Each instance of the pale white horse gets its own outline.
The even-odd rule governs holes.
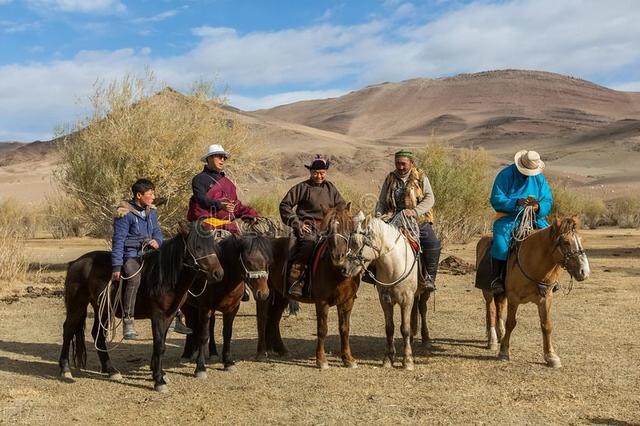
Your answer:
[[[366,217],[361,212],[354,217],[355,229],[349,239],[349,249],[345,266],[346,275],[353,276],[363,273],[368,273],[367,268],[372,264],[376,271],[374,279],[385,318],[385,326],[387,341],[387,351],[383,360],[383,367],[392,367],[395,359],[396,352],[394,342],[394,305],[399,303],[401,312],[401,333],[403,338],[404,352],[402,364],[405,369],[412,370],[414,366],[411,344],[411,313],[418,284],[417,259],[408,241],[398,229],[377,218]]]

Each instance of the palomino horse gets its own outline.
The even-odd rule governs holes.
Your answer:
[[[205,355],[209,341],[209,355],[217,354],[213,332],[215,320],[215,310],[223,313],[223,342],[222,359],[225,371],[231,371],[235,369],[231,353],[231,343],[233,324],[240,305],[244,290],[244,283],[248,284],[256,300],[265,301],[269,296],[269,288],[267,283],[269,266],[274,262],[270,239],[259,236],[229,236],[220,243],[221,254],[220,259],[225,271],[224,278],[218,283],[203,288],[204,282],[194,285],[195,293],[189,296],[182,309],[188,326],[193,329],[193,334],[187,336],[182,358],[190,358],[197,352],[196,368],[194,373],[197,378],[206,378]]]
[[[387,352],[383,361],[383,367],[392,367],[395,359],[394,330],[393,313],[395,304],[399,304],[401,311],[401,333],[403,338],[404,352],[402,364],[405,369],[412,370],[414,366],[411,344],[412,331],[411,326],[411,315],[414,298],[418,286],[417,257],[407,239],[395,226],[386,223],[380,219],[368,217],[356,225],[356,229],[350,238],[349,251],[347,258],[347,275],[357,275],[363,272],[367,273],[367,267],[371,264],[375,266],[376,272],[374,279],[385,318],[385,327],[387,342]],[[362,218],[358,218],[354,221],[358,222]]]
[[[561,362],[553,347],[551,340],[552,325],[551,316],[551,309],[553,298],[553,287],[557,284],[559,275],[562,268],[566,269],[570,276],[578,281],[582,281],[589,277],[590,271],[589,263],[577,230],[578,224],[575,217],[561,219],[555,217],[551,226],[533,233],[517,245],[508,258],[505,284],[508,309],[506,323],[506,329],[500,345],[499,358],[503,360],[510,360],[510,340],[511,334],[516,325],[516,314],[520,304],[532,302],[538,306],[543,342],[544,359],[548,366],[555,368],[561,367]],[[498,317],[503,317],[499,309],[505,304],[498,304]],[[489,247],[485,241],[484,246]]]
[[[344,366],[355,369],[357,364],[351,353],[349,338],[350,324],[350,316],[359,284],[359,278],[346,277],[343,272],[348,246],[348,238],[354,228],[349,203],[345,209],[333,208],[324,210],[324,216],[320,229],[325,234],[320,244],[314,264],[309,272],[311,285],[308,293],[298,298],[289,295],[285,269],[287,260],[285,255],[276,257],[269,274],[269,285],[272,290],[272,299],[265,301],[257,301],[258,345],[256,359],[264,359],[269,351],[273,351],[280,355],[288,353],[280,333],[280,321],[284,310],[288,304],[289,297],[303,303],[316,303],[317,331],[316,365],[323,370],[329,367],[324,348],[327,331],[327,320],[329,307],[337,305],[341,343],[341,355]],[[276,238],[272,240],[274,253],[288,253],[289,238]]]
[[[162,356],[165,351],[165,342],[167,330],[177,311],[186,299],[188,290],[198,275],[205,273],[211,282],[219,281],[224,275],[222,267],[218,259],[218,245],[213,235],[202,228],[201,222],[194,222],[187,228],[181,229],[178,235],[167,241],[157,250],[145,255],[141,272],[141,283],[136,300],[135,311],[136,318],[150,318],[152,323],[153,343],[153,354],[151,360],[151,367],[155,390],[163,392],[168,391],[162,368]],[[90,303],[94,310],[94,322],[92,331],[101,364],[101,372],[116,380],[121,378],[120,373],[112,366],[106,346],[104,328],[108,328],[108,318],[106,312],[100,319],[99,308],[99,296],[107,286],[111,275],[111,253],[107,251],[95,251],[86,254],[69,264],[65,282],[65,292],[66,318],[63,328],[63,344],[59,362],[62,378],[72,378],[69,366],[69,347],[73,345],[75,366],[82,368],[86,366],[86,350],[84,338],[85,321],[87,314],[87,307]],[[113,286],[111,297],[113,299],[117,290],[117,286]],[[120,318],[122,313],[120,307],[114,314]]]

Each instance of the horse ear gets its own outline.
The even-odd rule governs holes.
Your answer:
[[[345,211],[348,212],[350,215],[351,211],[351,202],[349,202],[346,204]]]
[[[362,223],[363,229],[364,229],[368,228],[371,221],[372,217],[371,215],[367,215],[363,222]]]
[[[364,212],[360,211],[353,217],[354,228],[358,231],[361,231],[361,224],[365,218]]]
[[[576,215],[573,215],[571,218],[573,222],[573,226],[572,230],[575,231],[581,227],[580,217]]]

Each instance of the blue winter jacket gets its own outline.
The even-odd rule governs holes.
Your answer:
[[[525,176],[518,171],[516,165],[512,164],[499,172],[495,180],[492,191],[490,201],[493,208],[498,212],[508,214],[506,215],[514,221],[516,216],[524,207],[517,205],[517,200],[521,198],[534,197],[539,203],[539,209],[536,213],[536,226],[541,229],[545,228],[549,225],[546,219],[551,211],[553,202],[551,190],[546,179],[542,173],[535,176]]]
[[[112,263],[113,271],[119,271],[127,258],[142,256],[142,246],[152,239],[157,241],[159,245],[162,244],[163,238],[158,221],[156,208],[153,205],[143,210],[132,200],[122,202],[118,205],[114,219],[113,226],[112,251]]]

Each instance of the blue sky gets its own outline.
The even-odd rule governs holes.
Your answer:
[[[184,92],[197,80],[215,81],[218,87],[228,87],[230,104],[249,111],[304,99],[338,96],[369,84],[420,77],[431,78],[495,69],[516,68],[550,71],[580,77],[615,89],[640,91],[640,1],[560,0],[467,1],[457,0],[410,1],[393,0],[325,1],[161,0],[0,0],[0,140],[50,139],[56,126],[67,124],[80,117],[96,79],[107,81],[151,68],[160,80]]]

